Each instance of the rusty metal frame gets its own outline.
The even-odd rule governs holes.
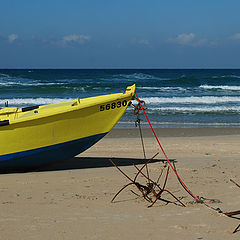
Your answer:
[[[153,156],[149,159],[146,162],[141,168],[138,168],[134,163],[133,165],[137,171],[136,175],[133,179],[131,178],[125,173],[110,159],[110,161],[130,182],[122,187],[114,196],[111,201],[112,203],[116,198],[123,190],[129,186],[134,185],[137,187],[137,188],[141,193],[144,199],[151,203],[148,207],[152,207],[156,202],[157,200],[168,201],[161,198],[161,197],[164,191],[165,192],[171,195],[177,202],[181,204],[181,206],[185,207],[185,205],[172,193],[167,189],[166,188],[170,167],[168,166],[163,186],[161,187],[158,183],[154,181],[143,173],[143,169],[146,168],[150,161],[154,159],[159,153],[159,152]],[[137,180],[137,179],[140,174],[149,182],[145,185],[140,184]],[[154,194],[153,195],[155,199],[153,201],[152,198],[147,195],[152,194]],[[159,190],[155,190],[156,187]]]
[[[232,216],[239,215],[240,214],[240,210],[235,211],[222,213],[229,217],[234,217]],[[233,233],[235,233],[239,231],[240,231],[240,224],[234,229]],[[236,186],[240,188],[240,185],[233,180],[231,178],[230,181],[236,185]]]

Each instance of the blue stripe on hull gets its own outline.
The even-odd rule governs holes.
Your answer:
[[[0,171],[11,170],[23,170],[32,169],[41,166],[53,163],[59,161],[71,158],[84,151],[89,148],[106,135],[108,133],[102,133],[104,134],[99,134],[67,142],[49,146],[31,150],[15,153],[4,155],[0,155]]]

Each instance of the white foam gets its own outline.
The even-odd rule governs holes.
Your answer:
[[[192,126],[200,126],[198,125],[207,126],[213,126],[218,127],[223,126],[227,127],[236,126],[240,126],[240,123],[230,122],[229,123],[225,122],[212,122],[214,123],[208,122],[163,122],[151,121],[151,124],[154,125],[169,125]],[[117,123],[122,124],[133,124],[133,122],[131,121],[121,121],[121,120]],[[143,121],[142,120],[141,125],[145,125],[149,126],[149,124],[147,122]]]
[[[3,81],[1,82],[0,83],[0,87],[1,85],[4,86],[13,86],[17,85],[24,86],[37,86],[52,85],[63,85],[67,83],[64,83],[41,83],[37,82],[27,83],[20,82],[6,81],[7,82]]]
[[[210,77],[213,79],[222,78],[240,78],[240,76],[236,75],[232,75],[234,74],[230,75],[226,75],[218,76],[214,76]]]
[[[10,76],[6,74],[0,73],[0,76],[10,78]]]
[[[176,103],[183,104],[195,104],[193,103],[200,104],[208,104],[227,103],[236,103],[240,102],[240,97],[234,97],[224,96],[220,97],[208,96],[204,96],[202,97],[169,97],[171,98],[163,97],[153,97],[143,98],[144,101],[148,104],[160,104],[173,103],[178,104]]]
[[[144,80],[148,79],[161,80],[170,80],[169,78],[165,78],[157,77],[152,75],[141,73],[135,73],[131,74],[123,74],[115,75],[113,76],[118,78],[119,77],[129,79],[137,79]]]
[[[236,75],[232,75],[234,74],[230,75],[224,75],[220,77],[222,78],[240,78],[240,76]]]
[[[201,85],[200,88],[207,89],[216,89],[229,90],[236,91],[240,91],[240,86],[233,86],[221,85],[217,86],[207,85]]]
[[[184,113],[191,112],[204,112],[208,113],[226,112],[235,112],[239,113],[240,111],[240,106],[230,106],[232,107],[220,106],[213,107],[209,106],[211,107],[164,107],[152,108],[148,108],[148,110],[152,111],[173,112],[180,112]]]
[[[184,91],[187,89],[180,87],[138,87],[138,89],[153,90],[170,91]]]
[[[9,105],[9,106],[13,106],[28,105],[39,105],[50,104],[62,102],[74,100],[75,99],[65,98],[15,98],[13,99],[0,99],[0,105],[4,105],[7,101]]]

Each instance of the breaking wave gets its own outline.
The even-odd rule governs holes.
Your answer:
[[[0,86],[43,86],[58,85],[66,85],[66,83],[55,83],[57,82],[53,83],[49,82],[49,83],[47,82],[43,83],[39,82],[35,82],[29,83],[14,81],[15,82],[11,81],[7,81],[7,82],[2,81],[1,83],[0,81]]]
[[[113,76],[116,78],[128,79],[133,80],[171,80],[171,78],[160,77],[148,74],[142,73],[134,73],[132,74],[118,74]]]
[[[168,103],[183,104],[208,104],[227,103],[239,103],[240,101],[240,97],[235,97],[225,96],[221,97],[209,96],[205,96],[201,97],[173,97],[169,98],[165,97],[153,97],[143,98],[144,101],[148,104],[164,104]]]
[[[209,90],[214,89],[228,90],[233,91],[240,91],[240,86],[235,86],[221,85],[217,86],[207,85],[201,85],[200,88],[207,89],[211,89]]]
[[[39,105],[50,104],[62,102],[74,100],[75,99],[69,98],[15,98],[13,99],[0,99],[0,105],[4,106],[7,101],[9,105],[9,106],[13,106],[30,105]]]
[[[185,91],[186,89],[187,88],[179,87],[147,87],[143,86],[145,87],[138,87],[138,89],[148,90],[152,90],[167,91]]]
[[[147,110],[153,111],[168,112],[172,112],[172,113],[176,112],[187,113],[216,113],[220,112],[225,113],[239,113],[240,111],[240,106],[233,106],[229,107],[223,106],[216,106],[214,107],[166,107],[150,108]]]

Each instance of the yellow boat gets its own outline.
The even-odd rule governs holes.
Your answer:
[[[126,110],[135,93],[135,85],[126,88],[125,93],[119,93],[80,99],[54,104],[45,105],[22,108],[12,107],[7,107],[0,109],[0,170],[26,170],[56,162],[70,158],[86,150],[106,135],[112,129],[122,116]]]

